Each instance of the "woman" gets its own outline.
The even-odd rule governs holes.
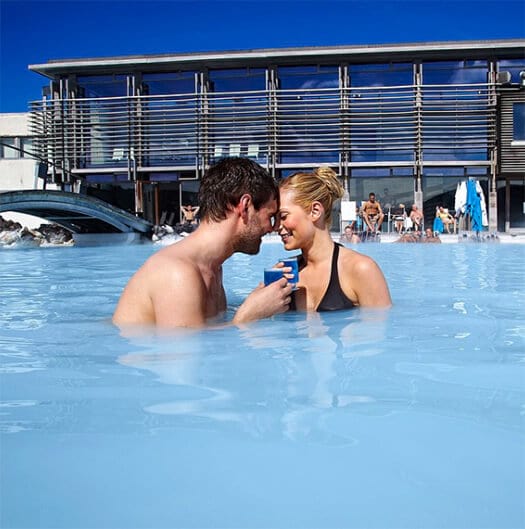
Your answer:
[[[354,307],[366,307],[385,308],[391,306],[391,299],[385,279],[378,265],[370,258],[357,252],[334,243],[329,230],[333,203],[342,197],[343,189],[336,176],[335,172],[326,167],[321,167],[310,173],[297,173],[283,180],[280,185],[280,209],[277,229],[286,250],[301,250],[302,254],[299,258],[299,283],[292,299],[291,310],[321,311],[347,309]]]
[[[391,212],[392,216],[392,220],[394,221],[394,228],[397,233],[401,234],[405,227],[406,213],[404,204],[400,203],[398,207],[392,208]]]
[[[447,233],[451,233],[450,230],[450,226],[452,223],[452,227],[454,231],[455,234],[456,230],[456,221],[455,221],[453,216],[448,212],[448,209],[446,209],[442,206],[439,206],[437,214],[441,220],[447,231]]]
[[[438,206],[436,210],[436,218],[439,218],[441,221],[448,234],[451,234],[450,228],[451,223],[455,233],[455,221],[448,211],[448,209],[446,209],[442,206]],[[443,230],[439,231],[443,233]]]

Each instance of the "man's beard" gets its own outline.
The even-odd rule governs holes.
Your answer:
[[[247,225],[244,233],[238,236],[238,237],[234,244],[234,251],[252,255],[256,255],[259,251],[262,237],[260,224],[257,218],[256,218]]]

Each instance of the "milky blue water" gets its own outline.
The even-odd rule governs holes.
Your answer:
[[[356,310],[326,314],[286,314],[239,328],[179,332],[169,336],[122,337],[108,321],[127,279],[156,248],[149,245],[0,251],[0,370],[0,527],[119,528],[250,528],[516,528],[525,526],[525,449],[524,246],[492,244],[401,245],[362,244],[357,249],[374,257],[385,272],[395,305],[385,317]],[[279,243],[268,243],[257,257],[236,255],[225,265],[225,282],[231,312],[261,279],[263,268],[284,254]]]

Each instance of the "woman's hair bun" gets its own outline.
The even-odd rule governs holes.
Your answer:
[[[326,166],[322,166],[317,168],[313,171],[313,174],[316,175],[327,188],[329,192],[334,198],[336,200],[342,197],[344,193],[344,190],[342,186],[337,177],[337,175],[330,167]]]

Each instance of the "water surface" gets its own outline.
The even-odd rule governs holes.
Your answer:
[[[156,248],[150,245],[1,251],[0,390],[0,527],[199,527],[509,528],[524,527],[525,467],[525,387],[523,246],[498,244],[416,245],[367,244],[356,248],[374,257],[385,272],[395,305],[386,316],[357,310],[327,314],[286,314],[245,326],[203,331],[180,331],[171,336],[123,338],[108,321],[124,285],[134,271]],[[280,244],[268,243],[257,256],[234,255],[224,266],[230,315],[262,277],[262,269],[284,254]]]

